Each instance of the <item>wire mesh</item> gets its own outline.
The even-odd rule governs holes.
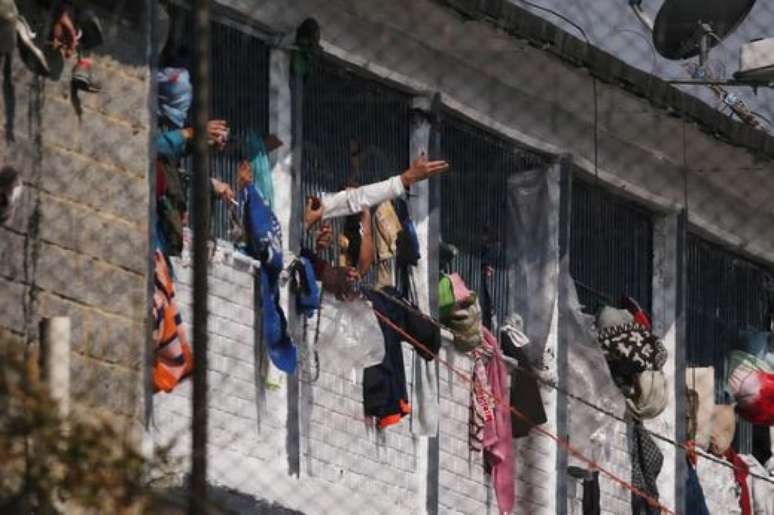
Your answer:
[[[774,138],[772,137],[771,36],[774,7],[763,1],[723,40],[723,27],[708,27],[706,59],[667,60],[631,6],[654,18],[661,7],[708,9],[723,2],[624,2],[619,0],[0,0],[0,513],[649,513],[644,504],[659,503],[665,512],[691,513],[686,494],[695,471],[712,514],[744,510],[742,486],[734,479],[741,466],[717,447],[729,436],[729,446],[747,462],[755,512],[762,510],[756,497],[774,484],[770,425],[748,423],[747,399],[731,389],[729,352],[746,349],[749,333],[765,334],[767,342],[754,362],[763,385],[774,378]],[[315,250],[317,229],[301,230],[305,199],[404,174],[409,182],[423,165],[412,165],[412,157],[428,151],[430,160],[448,160],[449,170],[412,186],[408,199],[423,260],[412,271],[418,303],[437,314],[437,272],[458,272],[470,290],[480,294],[490,264],[494,310],[508,332],[492,335],[506,353],[507,373],[499,389],[494,363],[476,342],[474,352],[451,316],[430,320],[410,305],[392,319],[360,297],[351,304],[332,291],[341,284],[319,284],[326,291],[323,311],[306,307],[305,273],[341,263],[338,241],[300,268],[290,249]],[[509,179],[562,168],[542,212],[528,214],[562,258],[541,270],[553,283],[537,294],[535,309],[551,296],[550,331],[537,358],[518,346],[521,335],[510,304],[517,262],[536,271],[546,256],[530,248],[512,260],[504,242],[518,236],[511,204],[533,206],[510,195]],[[632,339],[614,348],[575,310],[574,297],[589,317],[604,307],[624,308],[623,296],[635,298],[666,351],[664,389],[648,399],[643,370],[622,377],[612,357],[616,353],[634,352]],[[716,435],[700,446],[697,468],[685,463],[691,427],[710,434],[711,419],[693,419],[684,386],[691,387],[691,367],[714,367],[714,397],[704,404],[735,405],[733,435]],[[157,72],[164,63],[187,69],[192,78],[203,62],[189,57],[205,33],[194,29],[194,12],[210,11],[208,80],[163,85]],[[239,180],[249,132],[273,147],[265,152],[267,170],[250,168],[257,189],[249,205],[229,198],[245,185]],[[182,95],[164,108],[181,109],[180,160],[166,157],[160,151],[172,135],[158,115],[162,89]],[[50,317],[69,317],[69,362],[51,363],[51,343],[39,325]],[[209,119],[226,121],[229,142],[212,125],[196,131],[190,97],[209,87]],[[491,409],[500,448],[476,452],[477,409]],[[194,142],[208,143],[209,159],[195,161],[212,178],[223,179],[227,190],[194,188]],[[254,219],[246,218],[264,193],[260,180],[273,182],[275,205],[258,228]],[[431,362],[422,347],[435,341],[416,327],[446,328]],[[456,316],[471,320],[479,338],[476,308],[454,301]],[[279,227],[290,228],[282,242],[282,267],[270,259]],[[212,206],[208,229],[188,218],[201,205]],[[459,252],[444,269],[441,243],[453,244]],[[757,406],[774,423],[769,391]],[[344,217],[329,220],[336,236],[346,233]],[[380,415],[372,406],[387,398],[394,405]],[[375,266],[356,287],[375,284]],[[584,391],[622,395],[608,402]],[[54,387],[56,375],[70,376],[69,386]],[[516,472],[497,466],[501,451]],[[471,377],[491,385],[471,390]],[[664,400],[663,412],[646,403]]]

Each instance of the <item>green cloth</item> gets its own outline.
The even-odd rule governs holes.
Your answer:
[[[258,191],[269,208],[273,210],[273,183],[271,173],[271,168],[264,142],[262,138],[252,131],[248,131],[246,138],[245,158],[250,161],[253,177],[253,181]]]
[[[439,293],[438,297],[440,317],[442,321],[448,319],[451,313],[455,303],[455,300],[451,281],[448,276],[443,275],[439,283]]]

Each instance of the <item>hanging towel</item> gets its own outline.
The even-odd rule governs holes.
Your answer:
[[[244,158],[250,162],[255,186],[267,205],[269,209],[273,209],[273,204],[274,196],[270,162],[263,138],[259,137],[254,131],[248,130],[245,139],[243,152]]]
[[[281,228],[274,214],[268,207],[254,185],[250,184],[240,193],[240,200],[244,207],[244,225],[246,233],[248,254],[261,262],[260,277],[260,294],[262,302],[262,313],[263,339],[269,351],[269,356],[276,367],[289,374],[295,373],[297,359],[297,349],[287,333],[287,322],[279,301],[279,278],[283,268],[282,239]]]
[[[181,380],[193,371],[193,362],[192,353],[175,299],[174,285],[169,272],[166,259],[160,250],[156,250],[154,280],[155,288],[153,298],[152,313],[154,325],[155,358],[153,377],[155,391],[170,392]]]
[[[480,348],[473,350],[470,355],[473,362],[471,392],[469,408],[469,447],[471,451],[480,452],[484,449],[484,437],[485,427],[494,422],[495,403],[490,393],[491,389],[487,372],[486,364],[491,357],[490,347],[483,343]]]
[[[495,492],[500,513],[511,513],[513,508],[515,495],[514,488],[514,464],[512,442],[511,413],[508,405],[504,402],[507,379],[507,372],[497,340],[488,329],[483,328],[483,346],[487,346],[491,356],[486,366],[486,371],[492,396],[496,401],[494,408],[494,420],[484,426],[483,439],[484,456],[487,464],[491,469],[492,482]]]
[[[346,375],[353,369],[361,369],[378,365],[385,360],[385,347],[379,322],[370,303],[364,300],[356,300],[349,302],[343,302],[330,295],[325,295],[322,300],[319,341],[318,350],[324,370]]]

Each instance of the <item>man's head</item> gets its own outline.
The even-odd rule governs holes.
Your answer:
[[[240,191],[252,183],[253,179],[253,174],[252,167],[249,161],[244,159],[238,164],[238,186]]]
[[[0,225],[10,221],[14,213],[16,204],[21,194],[22,186],[18,171],[10,166],[7,166],[0,169]]]

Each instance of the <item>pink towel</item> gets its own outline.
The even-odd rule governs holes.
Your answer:
[[[488,329],[482,328],[485,345],[491,348],[492,355],[486,366],[491,392],[496,400],[494,420],[484,426],[484,435],[483,440],[484,456],[491,468],[492,480],[499,508],[501,514],[511,513],[514,503],[515,496],[514,487],[514,462],[512,454],[512,442],[511,415],[506,395],[507,380],[508,374],[497,341]]]

